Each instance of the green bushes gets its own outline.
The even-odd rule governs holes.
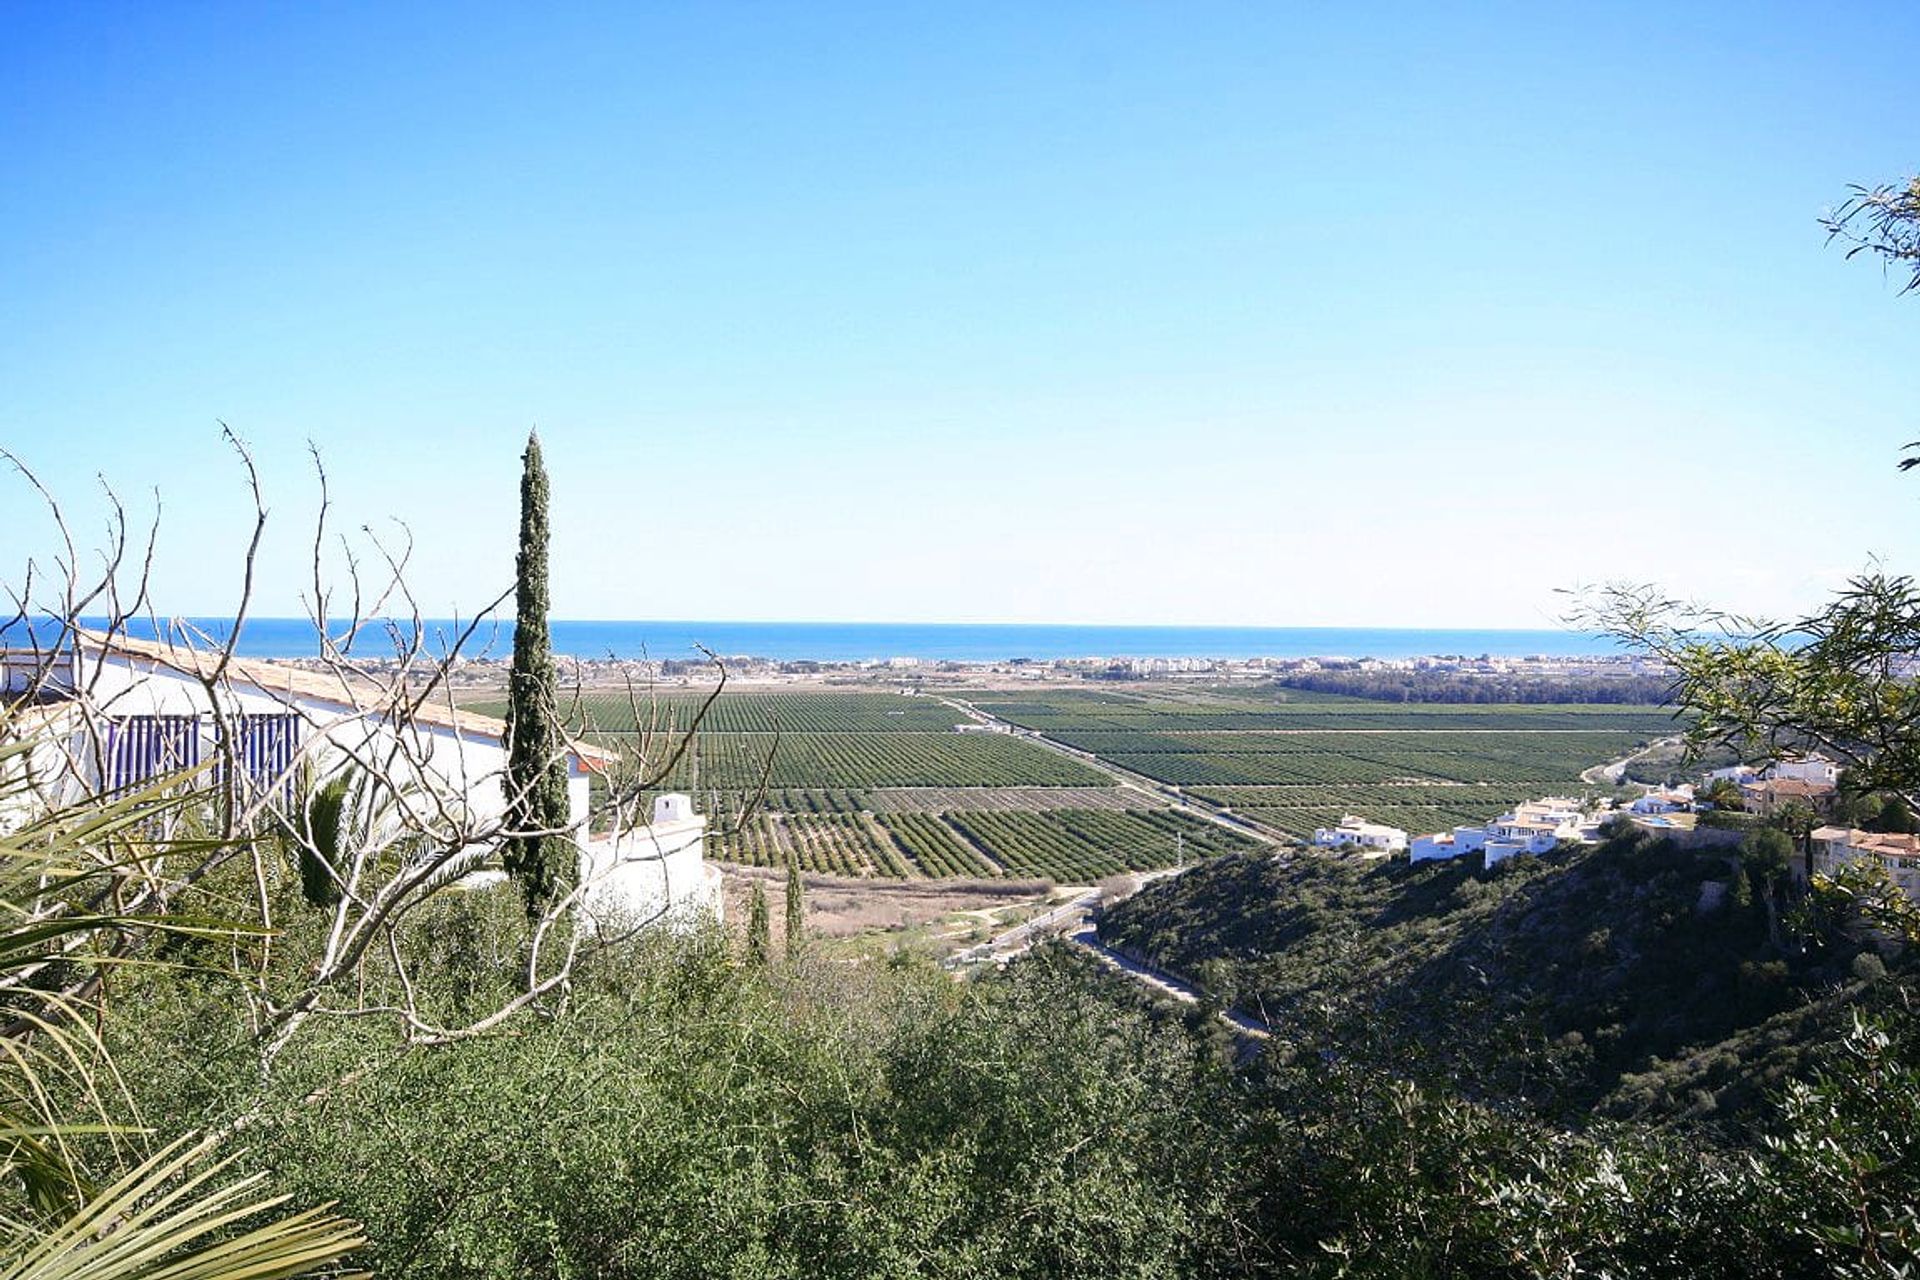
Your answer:
[[[180,1100],[170,1081],[218,1076],[225,1114],[251,1109],[253,1139],[297,1196],[338,1200],[368,1224],[366,1263],[375,1273],[414,1276],[1169,1276],[1192,1274],[1212,1243],[1221,1179],[1194,1134],[1229,1130],[1216,1112],[1222,1079],[1179,1027],[1105,1000],[1068,965],[1040,962],[971,989],[922,969],[738,969],[710,943],[698,939],[611,956],[582,978],[564,1015],[519,1023],[512,1034],[404,1054],[356,1021],[318,1027],[264,1088],[249,1082],[244,1057],[172,1026],[173,1046],[143,1050],[140,1075],[149,1112],[174,1123],[209,1123],[217,1113],[167,1114]]]

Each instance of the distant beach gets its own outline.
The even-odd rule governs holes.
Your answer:
[[[979,663],[1086,658],[1404,658],[1447,655],[1509,657],[1546,656],[1608,656],[1623,652],[1613,638],[1565,630],[1156,626],[1085,626],[1081,625],[557,620],[551,623],[555,652],[582,658],[695,659],[700,645],[721,656],[840,663],[909,659]],[[295,658],[316,654],[313,624],[305,619],[258,618],[247,621],[236,652],[247,657]],[[513,632],[511,620],[483,623],[463,651],[470,657],[510,657]],[[465,624],[442,619],[426,622],[430,645],[436,648],[454,638]],[[380,627],[367,627],[359,644],[372,657],[388,643]],[[223,640],[231,624],[226,620],[188,619],[190,625]],[[135,623],[129,632],[150,638],[152,627]]]

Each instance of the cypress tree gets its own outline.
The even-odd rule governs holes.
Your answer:
[[[770,913],[764,883],[755,878],[751,891],[747,927],[747,944],[749,960],[758,965],[766,966],[771,956]]]
[[[569,837],[552,833],[566,830],[571,816],[564,742],[557,719],[555,670],[548,621],[548,482],[536,433],[529,436],[521,485],[519,550],[516,561],[516,624],[506,720],[509,799],[507,815],[509,830],[523,833],[507,840],[503,854],[507,871],[522,887],[530,917],[538,917],[577,876],[578,851]]]
[[[787,877],[785,891],[784,946],[789,961],[798,959],[804,948],[805,922],[804,890],[796,857],[790,852],[787,858]]]

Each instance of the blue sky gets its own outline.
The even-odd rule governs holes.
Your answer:
[[[1816,219],[1849,187],[1920,172],[1920,5],[885,5],[461,6],[17,3],[0,8],[0,439],[68,501],[83,532],[99,525],[98,473],[141,508],[163,504],[158,607],[184,615],[230,607],[249,510],[218,420],[253,446],[274,508],[257,609],[297,612],[314,501],[304,442],[326,456],[341,524],[413,530],[412,584],[429,613],[474,609],[510,583],[519,448],[537,423],[554,480],[554,613],[565,617],[1544,626],[1562,606],[1555,589],[1605,579],[1651,580],[1737,608],[1790,614],[1869,561],[1918,568],[1920,480],[1894,472],[1901,443],[1920,436],[1920,299],[1826,244]],[[12,477],[0,490],[0,566],[51,550],[50,527]]]

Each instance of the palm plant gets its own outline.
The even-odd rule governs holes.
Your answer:
[[[44,741],[17,733],[5,707],[0,705],[0,1280],[273,1280],[332,1266],[363,1242],[358,1226],[322,1208],[286,1214],[283,1198],[264,1194],[263,1175],[234,1176],[237,1153],[222,1156],[216,1137],[180,1138],[148,1154],[131,1102],[88,1019],[100,997],[103,976],[115,965],[153,964],[142,951],[156,937],[235,938],[259,930],[231,922],[183,916],[167,909],[168,860],[202,863],[214,851],[207,842],[170,838],[184,809],[195,802],[188,775],[179,775],[125,794],[50,800],[36,789],[30,772]]]

